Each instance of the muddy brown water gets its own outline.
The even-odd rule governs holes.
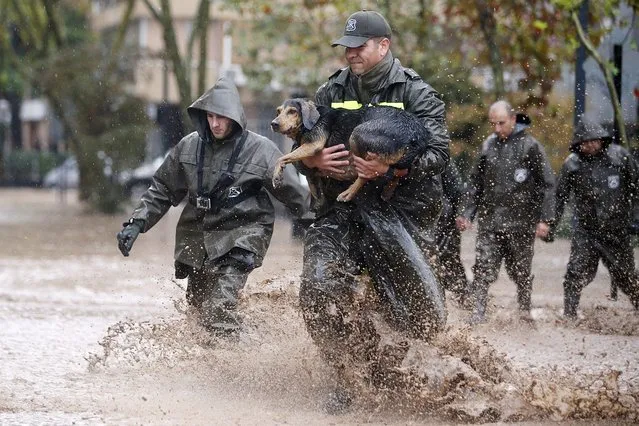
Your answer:
[[[280,219],[264,266],[251,274],[241,306],[248,327],[239,342],[212,341],[183,309],[184,280],[172,280],[172,252],[178,209],[174,209],[153,229],[139,238],[129,259],[121,257],[114,238],[127,214],[113,217],[87,213],[70,192],[64,202],[55,190],[0,189],[0,424],[456,424],[461,423],[634,424],[639,418],[639,318],[622,293],[617,301],[608,300],[609,276],[603,268],[582,296],[582,319],[573,324],[561,320],[562,292],[561,283],[569,252],[569,242],[537,243],[534,264],[533,323],[523,322],[516,317],[515,287],[503,274],[491,288],[489,323],[470,329],[464,324],[467,314],[450,301],[448,329],[431,343],[408,341],[379,324],[382,350],[395,360],[386,372],[391,380],[384,386],[373,389],[364,377],[358,384],[360,392],[353,410],[337,417],[324,413],[321,406],[333,380],[307,335],[295,303],[301,265],[301,243],[290,238],[290,224]],[[468,271],[474,260],[474,233],[464,234],[462,256]]]

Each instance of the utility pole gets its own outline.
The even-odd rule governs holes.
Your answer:
[[[622,59],[623,57],[623,44],[613,44],[613,63],[617,71],[613,78],[614,84],[620,104],[621,104],[622,100],[622,85],[623,63]],[[619,124],[617,120],[613,120],[613,142],[619,144],[623,142],[620,139],[620,133]]]
[[[585,112],[586,88],[586,82],[584,64],[587,58],[587,53],[583,42],[578,48],[576,54],[575,81],[575,105],[573,125],[576,127],[577,123],[581,120]],[[589,4],[588,0],[584,0],[580,6],[578,17],[585,34],[588,30],[588,18]]]

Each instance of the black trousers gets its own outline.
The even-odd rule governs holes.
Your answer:
[[[437,273],[441,284],[444,289],[452,292],[463,299],[468,296],[469,286],[465,270],[460,257],[461,249],[461,232],[455,228],[453,223],[453,227],[438,227],[435,234],[436,244],[435,256]]]
[[[352,357],[361,362],[369,361],[379,340],[372,323],[366,318],[356,315],[353,308],[358,286],[357,276],[360,272],[358,254],[351,251],[351,241],[357,238],[357,227],[350,219],[351,212],[347,209],[337,209],[328,215],[316,220],[306,231],[304,249],[304,262],[299,296],[301,309],[307,330],[319,349],[322,356],[328,364],[339,370],[343,367],[346,357]]]
[[[395,210],[388,206],[382,205],[368,210],[339,207],[314,222],[307,231],[305,237],[304,262],[300,292],[300,304],[308,331],[327,361],[338,368],[344,356],[366,362],[373,353],[379,339],[369,317],[357,306],[362,302],[359,289],[361,282],[357,275],[365,268],[377,302],[375,307],[396,330],[417,338],[428,338],[442,329],[446,320],[446,314],[443,292],[422,249],[412,234],[408,231]]]
[[[606,236],[598,235],[578,227],[573,231],[570,256],[563,284],[564,290],[564,314],[569,317],[575,317],[580,300],[581,292],[595,277],[600,259],[609,271],[613,282],[629,297],[635,309],[639,309],[639,285],[637,275],[635,271],[634,254],[629,233],[622,230]]]
[[[232,333],[238,331],[241,326],[241,320],[236,311],[238,295],[240,290],[244,288],[249,274],[254,268],[254,262],[253,253],[239,248],[234,248],[224,256],[211,262],[206,262],[202,269],[190,268],[186,296],[187,302],[199,311],[202,324],[210,331],[217,333]]]
[[[473,267],[474,278],[472,286],[474,295],[480,310],[486,307],[489,286],[497,280],[502,261],[504,262],[507,274],[517,287],[517,299],[520,310],[529,311],[531,307],[531,298],[533,278],[531,274],[531,269],[534,250],[534,231],[500,232],[490,232],[480,229],[477,237],[476,248],[476,261]]]

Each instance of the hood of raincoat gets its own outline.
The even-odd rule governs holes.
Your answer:
[[[604,148],[610,144],[612,140],[611,135],[605,130],[601,124],[592,121],[582,120],[577,125],[575,129],[573,139],[570,146],[571,152],[579,153],[579,145],[583,142],[598,139],[602,141]]]
[[[513,130],[512,135],[518,134],[519,133],[525,130],[530,126],[531,122],[531,120],[529,116],[523,113],[517,113],[516,116],[516,123]]]
[[[242,130],[246,129],[247,122],[244,111],[240,101],[240,96],[238,90],[231,80],[225,77],[221,77],[215,84],[215,85],[193,102],[187,109],[189,115],[199,135],[205,140],[211,139],[211,135],[206,116],[208,112],[214,113],[232,119]]]

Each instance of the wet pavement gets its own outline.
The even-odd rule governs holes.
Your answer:
[[[115,235],[128,215],[108,216],[87,213],[71,192],[64,203],[55,190],[0,189],[0,424],[441,424],[445,422],[528,421],[534,423],[590,424],[631,423],[639,418],[639,318],[624,295],[617,301],[608,301],[609,277],[603,268],[582,297],[582,320],[568,324],[561,319],[562,293],[561,282],[569,252],[569,242],[537,243],[534,263],[533,324],[516,319],[515,287],[503,274],[491,288],[489,323],[470,329],[464,324],[467,314],[449,302],[449,325],[442,337],[430,347],[414,343],[410,353],[413,361],[430,354],[442,360],[464,360],[464,365],[428,361],[401,365],[405,374],[435,374],[423,366],[428,363],[440,372],[472,366],[473,371],[465,371],[465,388],[457,380],[448,387],[406,389],[407,399],[437,391],[450,399],[433,416],[418,403],[409,408],[365,399],[357,410],[340,416],[326,415],[321,408],[331,377],[305,332],[295,299],[301,268],[301,243],[291,239],[289,222],[280,219],[265,264],[251,275],[241,307],[250,326],[239,342],[212,341],[184,311],[183,290],[185,280],[172,280],[172,254],[178,209],[174,209],[155,227],[136,241],[130,258],[123,258],[117,250]],[[473,262],[473,232],[464,235],[462,258],[468,271]],[[486,416],[475,414],[459,401],[471,394]],[[497,398],[513,403],[510,415]]]

